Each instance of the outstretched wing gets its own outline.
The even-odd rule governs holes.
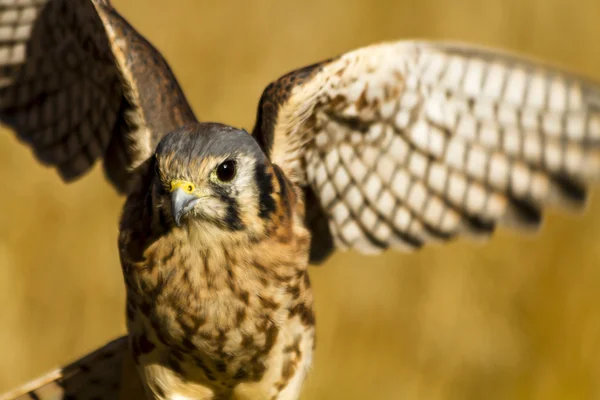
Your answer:
[[[519,228],[540,226],[543,208],[552,205],[580,207],[584,204],[587,184],[600,176],[600,86],[581,78],[521,57],[464,45],[432,42],[396,42],[367,47],[291,73],[272,83],[263,93],[253,134],[274,162],[281,166],[291,179],[304,187],[307,194],[307,223],[313,232],[312,262],[318,262],[325,258],[334,247],[372,253],[388,248],[414,249],[433,241],[445,241],[462,233],[487,237],[499,223]]]
[[[92,167],[96,160],[103,159],[107,176],[120,192],[126,192],[130,186],[133,170],[150,156],[162,136],[186,124],[196,120],[171,70],[158,51],[130,26],[110,5],[107,0],[47,0],[17,1],[0,2],[0,120],[14,129],[19,138],[32,147],[36,156],[41,162],[55,167],[66,181],[77,179]]]
[[[127,336],[123,336],[109,343],[79,360],[71,364],[32,381],[11,392],[0,395],[0,400],[14,400],[37,399],[41,400],[84,399],[93,399],[106,400],[143,398],[138,395],[143,393],[141,386],[132,390],[128,386],[134,387],[135,382],[126,381],[125,377],[129,377],[123,368],[131,368],[127,362],[129,356]],[[131,374],[131,378],[135,378],[135,374]]]

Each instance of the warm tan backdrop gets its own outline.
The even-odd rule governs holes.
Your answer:
[[[304,399],[600,399],[600,229],[600,197],[596,196],[584,217],[552,213],[540,235],[532,239],[502,232],[486,246],[461,243],[427,250],[415,255],[392,254],[377,258],[340,254],[312,274],[317,300],[318,346],[314,369],[304,392]],[[169,2],[154,0],[113,0],[120,11],[166,55],[198,115],[205,120],[215,120],[251,129],[260,91],[271,80],[289,70],[372,42],[413,37],[459,39],[530,53],[600,80],[600,2],[596,0],[445,0],[227,1],[173,0]],[[123,291],[116,250],[117,220],[122,202],[103,180],[99,168],[79,183],[67,186],[52,171],[37,164],[30,152],[5,130],[0,135],[0,392],[87,352],[123,331]]]

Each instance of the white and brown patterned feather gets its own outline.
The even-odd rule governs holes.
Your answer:
[[[38,400],[92,400],[134,399],[142,393],[141,388],[133,390],[122,385],[134,387],[137,382],[130,381],[138,378],[135,374],[124,375],[124,366],[128,369],[127,359],[131,357],[128,351],[128,338],[124,336],[112,341],[68,366],[61,368],[29,382],[16,390],[0,395],[0,400],[23,400],[27,399]],[[125,375],[128,379],[123,379]]]
[[[196,120],[171,70],[158,51],[141,36],[104,0],[12,0],[0,3],[0,120],[14,129],[19,138],[32,147],[38,159],[45,164],[54,166],[66,181],[74,180],[90,169],[96,160],[103,159],[108,178],[122,192],[128,191],[134,169],[151,155],[160,138],[179,127]]]
[[[388,248],[415,249],[429,242],[444,241],[463,233],[486,238],[499,223],[521,228],[540,226],[543,208],[553,205],[578,209],[584,204],[587,185],[600,176],[600,86],[590,81],[531,60],[497,51],[457,44],[405,41],[370,46],[286,75],[266,89],[261,99],[254,135],[273,161],[308,192],[307,209],[314,208],[313,214],[328,217],[328,226],[309,224],[313,232],[313,246],[321,247],[312,261],[321,261],[334,247],[376,253]]]

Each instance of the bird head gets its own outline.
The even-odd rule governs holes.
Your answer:
[[[205,232],[221,231],[228,233],[245,230],[251,233],[259,233],[264,231],[264,217],[276,208],[273,196],[278,186],[273,167],[252,136],[245,131],[214,123],[202,123],[182,128],[164,137],[157,147],[155,165],[155,173],[153,196],[158,198],[156,203],[178,228],[200,228]]]

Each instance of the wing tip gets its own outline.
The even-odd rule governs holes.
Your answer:
[[[510,200],[509,206],[502,218],[502,224],[509,228],[518,229],[531,232],[533,233],[538,231],[543,220],[541,208],[534,203],[529,201],[514,197],[513,196]]]
[[[554,192],[552,195],[554,201],[559,206],[570,209],[581,209],[586,205],[588,198],[588,191],[585,185],[578,181],[564,174],[559,174],[552,177],[552,181],[554,184]]]

